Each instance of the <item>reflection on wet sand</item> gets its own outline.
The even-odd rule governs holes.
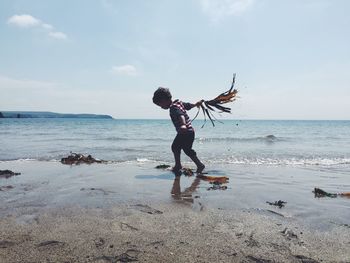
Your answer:
[[[225,176],[208,176],[201,174],[197,175],[194,179],[191,185],[181,192],[181,183],[180,183],[182,172],[174,175],[175,176],[171,193],[173,200],[180,203],[192,205],[192,208],[196,209],[197,205],[199,206],[199,211],[203,210],[203,206],[201,202],[194,202],[194,199],[199,199],[200,197],[198,190],[201,181],[208,183],[212,186],[206,188],[207,191],[214,190],[226,190],[227,188],[226,184],[228,183],[229,178]],[[194,191],[198,195],[193,196]]]
[[[181,191],[181,187],[180,183],[181,175],[176,175],[174,179],[173,186],[171,192],[172,197],[175,201],[184,203],[185,204],[193,204],[194,202],[193,192],[195,192],[199,186],[201,179],[197,177],[194,180],[190,186],[188,187],[183,191]],[[199,199],[199,196],[194,197]]]

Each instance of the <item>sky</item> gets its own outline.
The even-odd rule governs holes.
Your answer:
[[[160,86],[169,88],[173,96],[187,102],[195,102],[201,99],[212,99],[230,87],[233,72],[237,74],[236,87],[239,91],[239,99],[231,104],[233,114],[218,116],[223,119],[305,119],[350,120],[350,15],[350,1],[346,0],[135,0],[30,0],[0,0],[0,111],[49,111],[65,113],[86,113],[109,114],[115,118],[166,119],[169,113],[152,103],[153,92]],[[197,113],[195,109],[190,112],[191,117]]]

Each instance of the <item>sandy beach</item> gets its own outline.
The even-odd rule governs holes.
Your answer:
[[[230,179],[226,190],[212,189],[212,185],[195,177],[176,177],[169,171],[154,169],[155,163],[96,164],[92,165],[66,166],[58,162],[15,161],[0,163],[0,168],[22,173],[7,179],[1,179],[1,186],[11,186],[0,191],[1,200],[0,211],[0,262],[213,262],[349,262],[349,199],[318,199],[313,197],[311,185],[322,186],[322,171],[292,170],[282,167],[256,167],[223,166],[216,170],[207,167],[210,174],[227,175]],[[282,199],[287,202],[286,207],[280,208],[268,205],[266,201],[272,201]],[[346,178],[337,175],[338,188],[346,183]],[[306,172],[309,180],[300,184],[298,176],[304,177]]]
[[[0,0],[0,263],[115,263],[119,262],[178,263],[350,263],[350,0],[301,0],[297,1],[237,0],[146,1],[96,0],[54,1]]]

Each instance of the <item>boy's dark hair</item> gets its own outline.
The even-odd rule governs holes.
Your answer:
[[[168,88],[159,87],[154,93],[153,98],[153,103],[158,104],[162,101],[165,100],[171,100],[172,96]]]

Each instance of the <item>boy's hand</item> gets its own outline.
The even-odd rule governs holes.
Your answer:
[[[204,101],[203,99],[199,101],[194,104],[196,107],[200,107]]]

